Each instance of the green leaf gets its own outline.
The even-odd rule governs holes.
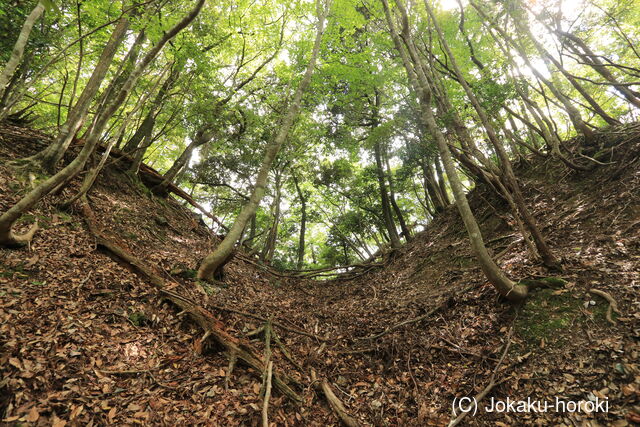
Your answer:
[[[40,1],[44,6],[46,11],[51,12],[58,14],[60,13],[60,10],[55,3],[51,0],[40,0]]]

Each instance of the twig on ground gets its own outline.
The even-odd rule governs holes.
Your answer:
[[[268,410],[269,400],[271,395],[272,381],[272,376],[273,362],[269,360],[267,367],[266,386],[262,410],[262,423],[263,427],[269,427],[268,414]]]
[[[334,393],[331,386],[327,380],[317,381],[315,371],[312,369],[311,374],[312,380],[317,390],[322,392],[334,413],[335,413],[346,427],[359,427],[360,425],[356,419],[349,415],[346,409],[341,401]]]
[[[510,347],[512,340],[511,341],[514,328],[512,326],[507,337],[507,341],[505,345],[501,356],[493,371],[488,384],[481,392],[477,394],[473,400],[474,405],[478,405],[481,400],[497,385],[502,382],[496,382],[496,375],[506,356]],[[453,427],[459,424],[470,412],[463,412],[454,419],[452,419],[448,425],[448,427]]]

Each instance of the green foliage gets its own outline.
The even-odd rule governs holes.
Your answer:
[[[395,199],[408,224],[423,224],[430,219],[433,208],[425,187],[425,172],[439,160],[433,139],[422,127],[417,96],[409,86],[406,71],[390,37],[381,2],[334,0],[322,42],[321,55],[298,119],[276,162],[271,178],[278,173],[282,178],[281,214],[274,267],[295,268],[303,213],[299,189],[305,202],[306,230],[305,265],[319,267],[353,262],[366,258],[387,243],[374,148],[380,149],[386,186],[393,186]],[[144,161],[164,174],[202,130],[211,131],[211,141],[197,148],[175,181],[227,224],[231,224],[252,189],[264,149],[280,127],[282,116],[307,64],[314,36],[315,2],[271,0],[209,1],[195,22],[173,40],[140,79],[120,110],[109,122],[103,141],[117,139],[122,128],[120,148],[132,137],[150,110],[153,99],[171,71],[180,71],[154,115],[155,123]],[[518,42],[535,68],[554,78],[559,90],[569,96],[585,118],[593,116],[574,87],[538,55],[532,40],[516,28],[515,21],[525,24],[556,55],[560,55],[567,70],[580,77],[587,90],[612,116],[628,122],[638,115],[612,88],[602,83],[597,71],[575,60],[544,27],[559,24],[571,29],[597,52],[628,68],[612,67],[617,78],[629,82],[640,65],[640,57],[628,41],[640,39],[640,10],[631,2],[599,0],[595,6],[559,15],[549,0],[536,2],[543,25],[524,9],[521,0],[502,2],[478,2],[499,28]],[[44,0],[48,9],[39,25],[35,25],[17,81],[29,94],[13,110],[30,107],[36,127],[55,134],[82,92],[123,8],[123,4],[102,0],[75,2]],[[510,129],[505,105],[520,112],[519,90],[541,109],[562,138],[576,134],[564,112],[507,43],[471,5],[464,1],[464,33],[458,6],[436,2],[436,18],[463,75],[493,124],[506,127],[533,146],[541,146],[538,136],[516,120],[518,129]],[[479,118],[454,75],[422,2],[412,2],[410,20],[415,46],[439,92],[431,101],[438,123],[454,147],[462,148],[451,127],[458,118],[482,154],[496,161]],[[140,31],[147,35],[139,59],[192,7],[193,1],[147,2],[129,11],[130,29],[90,110],[94,115],[100,108],[98,103]],[[7,61],[22,23],[35,4],[35,0],[0,3],[0,64]],[[276,195],[271,185],[256,217],[255,238],[250,243],[259,252],[273,220],[270,208]],[[78,134],[82,135],[91,124],[91,115]],[[604,124],[598,117],[588,119],[596,126]],[[136,189],[152,197],[145,186]]]

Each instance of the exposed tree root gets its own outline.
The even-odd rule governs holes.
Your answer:
[[[264,359],[265,368],[262,375],[262,383],[260,395],[263,396],[266,394],[267,385],[268,367],[272,362],[271,359],[272,352],[271,349],[271,333],[272,329],[270,320],[269,319],[265,325],[265,331],[264,336],[265,346],[263,359]]]
[[[233,352],[232,351],[229,355],[229,362],[227,372],[225,378],[225,390],[228,390],[232,374],[235,367],[235,365],[237,361],[237,355]]]
[[[609,304],[606,314],[606,320],[615,326],[616,322],[611,315],[613,310],[617,315],[622,314],[618,308],[617,301],[608,293],[604,291],[596,289],[590,289],[589,292],[595,295],[597,295],[605,299]]]
[[[267,366],[266,383],[265,395],[264,395],[262,411],[262,423],[263,427],[269,427],[268,414],[268,407],[271,394],[272,382],[272,374],[273,362],[269,361]]]
[[[162,295],[191,317],[205,332],[205,338],[211,338],[223,346],[229,354],[235,354],[237,358],[256,371],[262,373],[266,368],[266,364],[247,341],[236,338],[224,330],[224,325],[208,311],[193,301],[168,289],[166,281],[144,263],[135,257],[123,248],[103,235],[97,224],[95,217],[86,197],[82,197],[79,201],[81,210],[90,232],[95,236],[98,245],[108,250],[123,261],[131,265],[148,280],[155,287],[159,290]],[[273,372],[273,384],[280,392],[296,402],[302,402],[301,398],[287,383],[289,379],[285,375]]]
[[[0,245],[9,248],[19,248],[28,245],[39,228],[37,220],[26,233],[20,235],[13,233],[12,228],[21,215],[21,213],[17,214],[11,214],[7,212],[0,216]],[[30,185],[32,189],[35,188],[35,177],[31,172],[28,175]]]
[[[331,408],[346,427],[359,427],[360,423],[356,419],[349,415],[346,409],[341,401],[334,393],[331,386],[327,380],[317,381],[315,371],[312,370],[312,379],[315,385],[315,388],[324,395]]]
[[[273,336],[275,343],[276,343],[287,360],[300,371],[304,370],[303,369],[301,365],[294,359],[284,344],[275,330],[273,330]]]
[[[373,340],[377,339],[406,325],[419,322],[431,316],[437,312],[442,308],[453,298],[458,295],[465,293],[476,285],[472,285],[464,288],[448,298],[424,314],[415,318],[409,319],[406,320],[391,326],[379,333],[365,337],[359,338],[357,339],[364,340]]]
[[[0,245],[9,248],[17,248],[25,246],[29,244],[33,238],[39,227],[38,223],[36,221],[26,233],[19,235],[13,233],[12,228],[13,223],[6,226],[0,226]]]

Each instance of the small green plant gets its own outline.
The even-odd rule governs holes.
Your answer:
[[[138,327],[146,325],[149,321],[147,317],[144,313],[140,311],[138,311],[131,313],[128,317],[129,321],[135,326]]]

